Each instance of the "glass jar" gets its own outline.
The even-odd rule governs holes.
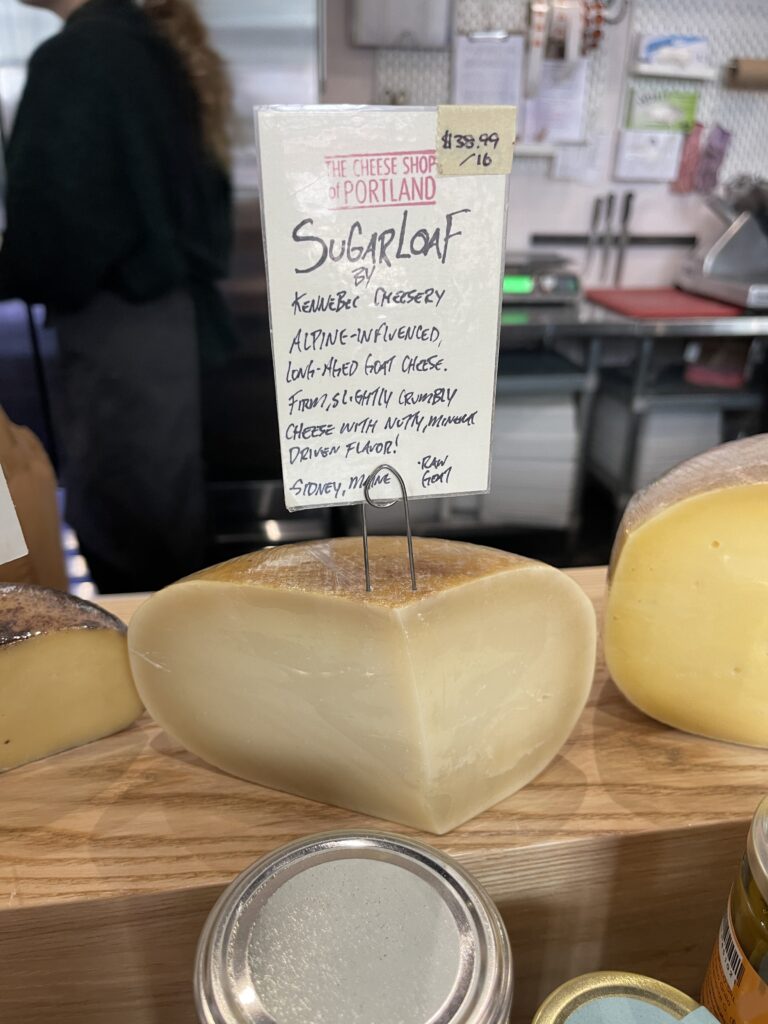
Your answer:
[[[277,850],[243,872],[222,895],[207,919],[198,947],[195,980],[196,1003],[201,1024],[377,1024],[507,1024],[512,1000],[512,965],[508,938],[500,917],[488,895],[463,868],[434,849],[399,836],[359,830],[314,836]]]
[[[533,1017],[532,1024],[669,1024],[690,1019],[698,1024],[717,1024],[714,1018],[686,994],[658,980],[629,972],[605,971],[582,975],[567,982],[551,993]]]
[[[768,1024],[768,796],[758,806],[751,824],[745,853],[732,888],[702,988],[701,1001],[725,1024]]]

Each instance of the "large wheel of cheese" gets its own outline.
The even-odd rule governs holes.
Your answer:
[[[255,553],[181,581],[151,598],[132,618],[128,646],[138,688],[154,718],[189,749],[218,768],[258,783],[440,833],[448,830],[523,786],[547,765],[567,739],[585,703],[592,681],[595,651],[595,612],[583,592],[568,576],[547,565],[483,547],[432,539],[415,539],[417,592],[410,590],[404,538],[381,538],[370,540],[373,593],[365,593],[360,539],[343,539],[295,545]]]
[[[628,699],[647,714],[671,726],[712,738],[768,747],[768,434],[724,445],[687,462],[635,497],[626,510],[612,557],[604,629],[605,656],[612,677]]]

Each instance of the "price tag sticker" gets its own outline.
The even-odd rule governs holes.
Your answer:
[[[27,554],[27,547],[2,468],[0,466],[0,565],[17,559]]]
[[[515,106],[495,105],[438,105],[436,147],[438,176],[489,175],[507,175],[511,170],[516,132],[516,110]]]

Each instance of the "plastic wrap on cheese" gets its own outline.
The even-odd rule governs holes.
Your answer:
[[[764,434],[720,446],[679,466],[631,500],[622,521],[612,555],[604,634],[606,660],[612,676],[625,695],[644,712],[670,725],[709,737],[768,747],[768,435]]]
[[[546,766],[567,739],[585,703],[594,673],[595,619],[591,603],[570,577],[547,565],[488,548],[440,540],[414,539],[418,591],[411,591],[404,537],[372,537],[369,542],[373,591],[366,594],[360,538],[303,543],[256,552],[206,570],[158,592],[136,612],[129,627],[129,648],[136,685],[151,714],[177,740],[209,763],[250,781],[438,833],[445,832],[522,787]]]

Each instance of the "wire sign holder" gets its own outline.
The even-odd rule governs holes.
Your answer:
[[[287,511],[361,505],[365,592],[372,592],[368,508],[384,509],[403,499],[411,591],[418,591],[409,501],[488,492],[500,317],[500,288],[504,267],[507,185],[516,134],[514,106],[481,103],[445,105],[436,108],[258,107],[256,118],[273,359],[285,504]],[[394,540],[373,549],[388,554],[377,561],[380,587],[392,585],[389,552]],[[406,592],[405,567],[398,565],[398,585]]]
[[[390,507],[401,499],[395,498],[378,500],[371,498],[370,493],[371,488],[378,474],[383,471],[390,472],[399,485],[404,509],[411,587],[411,591],[417,591],[417,587],[413,547],[413,540],[410,522],[409,503],[405,484],[403,478],[393,466],[385,463],[378,466],[367,477],[364,486],[364,500],[361,504],[363,551],[365,575],[365,586],[366,592],[372,592],[369,551],[369,539],[366,515],[366,505],[381,509]]]

